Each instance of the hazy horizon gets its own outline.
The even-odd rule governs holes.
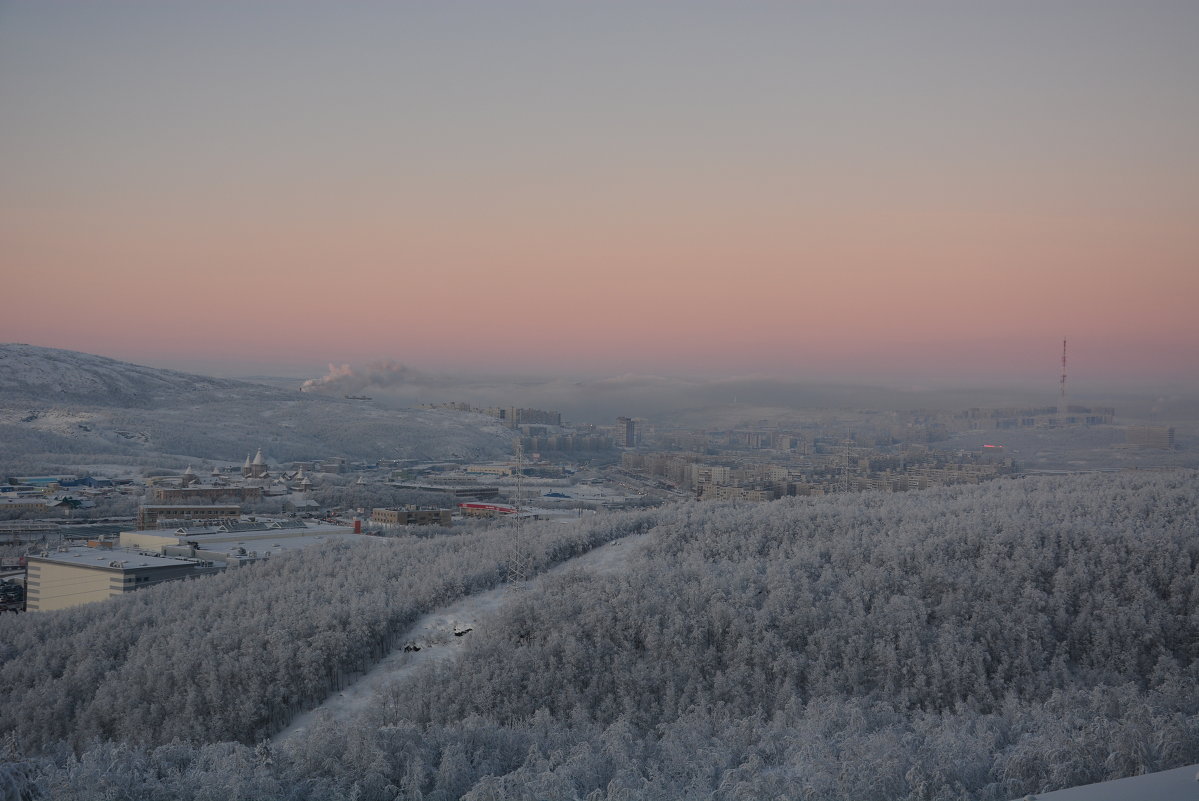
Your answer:
[[[113,3],[18,3],[0,7],[0,96],[8,113],[0,137],[0,238],[11,305],[0,322],[0,339],[82,350],[148,364],[221,365],[242,373],[394,359],[429,370],[602,374],[760,374],[916,382],[954,379],[1054,381],[1062,336],[1070,337],[1072,372],[1079,382],[1186,381],[1199,374],[1199,166],[1192,143],[1199,140],[1199,5],[1185,2],[843,3],[407,3]]]
[[[298,365],[224,363],[183,358],[165,358],[140,361],[111,353],[91,354],[168,370],[243,380],[334,395],[369,395],[377,404],[397,408],[429,403],[466,402],[478,406],[518,406],[558,409],[574,422],[604,422],[605,418],[626,415],[663,419],[673,414],[711,408],[727,418],[740,408],[748,415],[786,410],[843,409],[911,410],[918,409],[959,410],[973,407],[1052,406],[1058,402],[1060,365],[1038,377],[869,375],[839,375],[823,373],[680,371],[607,373],[600,371],[504,370],[500,364],[484,370],[409,364],[396,359]],[[1115,406],[1125,420],[1199,420],[1199,381],[1135,381],[1088,375],[1088,367],[1082,364],[1068,379],[1068,403],[1085,406]]]

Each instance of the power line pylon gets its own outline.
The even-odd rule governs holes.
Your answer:
[[[522,533],[524,526],[518,522],[513,528],[508,565],[507,580],[509,584],[520,585],[528,580],[529,572],[529,557]],[[523,444],[519,436],[515,443],[516,463],[516,487],[513,502],[517,515],[522,510],[524,486]]]

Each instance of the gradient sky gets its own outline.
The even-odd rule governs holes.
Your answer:
[[[0,2],[0,340],[69,348],[159,365],[233,373],[388,358],[430,369],[808,375],[1055,375],[1062,335],[1070,336],[1073,368],[1093,378],[1196,378],[1199,366],[1199,2],[1010,1],[998,2],[309,2]]]

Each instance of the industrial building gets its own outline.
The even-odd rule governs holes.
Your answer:
[[[524,450],[530,453],[549,451],[571,452],[580,451],[600,451],[607,450],[613,447],[612,437],[605,435],[579,434],[557,434],[553,435],[525,436],[521,438],[521,443]]]
[[[110,598],[160,583],[212,573],[221,569],[210,561],[156,556],[134,551],[120,551],[107,548],[63,547],[57,550],[27,557],[26,605],[27,611],[43,611],[67,608]]]
[[[500,476],[510,476],[514,474],[515,468],[512,464],[468,464],[463,469],[464,472],[469,473],[484,474]]]
[[[27,513],[45,513],[48,509],[46,498],[11,497],[4,496],[0,496],[0,512]]]
[[[163,555],[210,560],[224,567],[238,567],[324,542],[361,539],[355,528],[333,525],[270,522],[272,523],[242,523],[231,528],[226,527],[185,529],[176,533],[173,544],[169,538],[160,539],[158,547]],[[130,532],[130,539],[145,542],[146,532]],[[157,532],[163,536],[169,532]]]
[[[391,485],[399,489],[416,490],[425,492],[445,494],[461,498],[491,498],[499,495],[499,488],[495,486],[485,486],[474,484],[451,486],[444,484],[395,483]]]
[[[1130,426],[1125,431],[1126,443],[1140,447],[1167,450],[1172,450],[1175,446],[1175,428],[1159,425],[1145,425],[1143,426]]]
[[[31,612],[61,609],[103,600],[160,583],[216,573],[228,567],[237,567],[324,542],[359,538],[349,526],[270,521],[266,522],[232,521],[226,525],[183,527],[171,530],[121,532],[118,548],[110,542],[96,541],[85,547],[64,547],[28,557],[26,609]]]
[[[235,500],[240,502],[260,500],[264,492],[261,486],[248,485],[244,486],[218,485],[193,485],[179,487],[157,486],[149,490],[149,500],[159,503],[194,504],[200,502],[231,501]]]
[[[240,505],[188,504],[147,504],[139,507],[137,519],[137,529],[142,530],[154,529],[167,522],[176,525],[215,523],[226,523],[236,521],[240,517],[241,509]]]
[[[433,525],[450,526],[452,522],[452,509],[406,507],[404,508],[373,508],[371,516],[371,524],[386,526],[423,525]]]
[[[510,515],[515,514],[520,510],[515,506],[506,504],[476,503],[467,502],[458,504],[460,510],[464,516],[473,517],[495,517],[501,515]]]
[[[170,529],[127,531],[121,532],[119,542],[122,548],[134,548],[166,554],[168,548],[187,547],[202,550],[206,550],[215,545],[267,542],[273,543],[285,540],[303,540],[310,543],[324,536],[340,536],[355,533],[352,527],[300,521],[255,521],[235,520],[217,525],[201,525]]]

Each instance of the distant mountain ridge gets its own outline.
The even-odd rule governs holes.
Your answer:
[[[143,456],[158,455],[222,461],[240,461],[260,446],[270,461],[285,461],[341,456],[352,459],[405,458],[489,458],[511,452],[511,432],[489,418],[452,412],[409,409],[386,409],[343,398],[137,365],[91,354],[20,344],[0,344],[0,463],[26,459],[75,464],[102,463],[104,455]]]
[[[212,377],[138,365],[88,353],[22,344],[0,344],[0,398],[26,397],[43,403],[71,399],[95,405],[134,406],[148,405],[174,397],[202,392],[222,391],[261,392],[265,395],[281,392],[247,382]]]

